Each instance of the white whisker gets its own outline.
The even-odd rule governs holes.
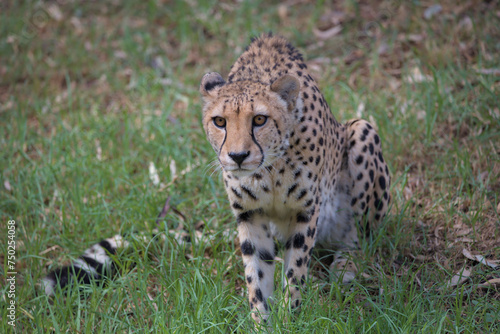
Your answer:
[[[218,158],[216,158],[206,165],[203,172],[204,175],[206,175],[210,172],[209,178],[210,177],[212,177],[215,173],[219,171],[222,172],[222,168],[219,162]]]

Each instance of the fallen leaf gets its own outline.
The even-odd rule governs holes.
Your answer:
[[[470,238],[464,237],[463,238],[459,238],[455,239],[454,243],[455,242],[465,242],[470,243],[474,242],[474,240]]]
[[[440,238],[441,238],[439,234],[440,229],[441,230],[445,228],[442,226],[437,226],[434,231],[434,233],[435,237],[439,239]]]
[[[155,304],[154,299],[148,291],[147,295],[149,299],[149,300],[153,302],[152,304],[156,311],[158,311],[158,307],[156,303]]]
[[[412,258],[421,262],[427,262],[433,259],[431,258],[433,257],[423,255],[421,254],[416,255],[416,256],[412,254],[409,254]]]
[[[170,163],[169,169],[170,168],[171,179],[173,180],[177,177],[176,172],[176,164],[175,160],[172,159]]]
[[[149,175],[150,179],[155,186],[159,185],[160,184],[160,180],[157,169],[156,168],[154,163],[152,162],[150,162],[149,167]]]
[[[333,24],[338,25],[344,22],[346,16],[345,12],[339,11],[334,11],[328,16],[330,16],[330,20]]]
[[[194,225],[195,230],[203,230],[203,229],[205,226],[205,222],[201,220],[202,221],[200,221]]]
[[[287,19],[288,15],[288,6],[284,4],[282,4],[278,6],[278,15],[281,21],[285,21]]]
[[[418,43],[424,40],[425,36],[424,34],[408,34],[407,37],[408,41],[415,43]]]
[[[165,69],[165,65],[163,60],[162,57],[158,56],[157,56],[153,58],[151,62],[151,67],[156,70],[159,70],[164,71]]]
[[[345,13],[341,11],[328,11],[328,12],[322,15],[317,21],[317,26],[320,30],[324,31],[329,29],[333,26],[337,26],[344,22],[345,18]]]
[[[75,33],[78,35],[80,35],[84,30],[84,28],[79,18],[74,16],[69,20],[75,29]]]
[[[118,58],[119,59],[125,59],[127,58],[127,54],[123,51],[122,50],[118,50],[114,52],[114,57]]]
[[[473,229],[471,228],[468,228],[461,230],[456,233],[457,236],[463,236],[467,235],[471,232],[472,232]]]
[[[410,199],[413,195],[413,193],[411,189],[408,186],[403,189],[403,194],[405,198],[407,201],[410,200]]]
[[[411,71],[404,79],[407,83],[419,83],[432,81],[433,79],[431,76],[423,74],[421,71],[418,67],[414,67]]]
[[[481,69],[476,69],[476,72],[480,74],[489,75],[491,75],[500,76],[500,69],[496,68],[484,69],[485,68]]]
[[[342,27],[339,25],[337,25],[327,30],[323,31],[316,29],[313,30],[314,35],[319,39],[322,40],[326,40],[331,38],[337,35],[342,31]]]
[[[368,274],[364,272],[362,272],[361,275],[364,279],[370,279],[373,277]]]
[[[389,87],[393,90],[393,91],[398,89],[401,85],[401,84],[400,80],[396,79],[392,77],[388,80]]]
[[[14,106],[14,105],[13,101],[9,100],[9,101],[2,105],[1,103],[0,106],[0,112],[10,109]]]
[[[434,16],[442,11],[442,6],[438,4],[436,4],[429,7],[425,10],[423,15],[426,20],[428,20],[432,18]]]
[[[365,105],[362,101],[358,106],[356,112],[356,116],[359,118],[361,118],[363,113],[365,109]]]
[[[478,287],[491,287],[493,285],[500,285],[500,278],[495,278],[487,281],[478,285]]]
[[[466,31],[472,31],[473,27],[473,23],[470,17],[469,16],[465,16],[464,18],[460,20],[457,27],[458,29],[462,29]]]
[[[102,159],[102,149],[100,145],[100,141],[96,139],[95,143],[96,147],[96,159],[99,161],[103,160]]]
[[[460,285],[470,278],[470,274],[471,276],[471,271],[465,268],[464,268],[458,272],[446,283],[446,288],[454,287]]]
[[[421,120],[420,121],[425,119],[426,117],[426,111],[424,110],[418,110],[416,116],[417,120]]]
[[[40,256],[52,251],[58,248],[61,248],[57,245],[53,245],[55,246],[52,246],[45,250],[39,253]]]
[[[61,21],[63,17],[63,15],[60,9],[56,4],[53,4],[47,7],[47,11],[52,18],[56,21]]]
[[[483,257],[485,256],[479,255],[472,255],[468,250],[464,248],[462,251],[462,254],[466,257],[474,261],[476,261],[488,266],[489,266],[494,269],[500,266],[500,261],[498,260],[488,260]]]

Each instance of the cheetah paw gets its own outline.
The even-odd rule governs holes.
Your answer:
[[[344,258],[340,256],[336,256],[334,261],[330,266],[330,270],[334,276],[337,281],[341,280],[342,284],[348,284],[353,282],[358,272],[358,268],[354,262],[348,259]]]

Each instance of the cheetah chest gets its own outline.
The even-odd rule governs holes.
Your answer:
[[[319,177],[312,169],[283,158],[271,167],[264,168],[251,175],[237,178],[233,175],[224,174],[225,187],[233,210],[239,222],[247,215],[257,212],[265,216],[285,235],[292,217],[302,214],[307,215],[310,209],[319,202],[318,189]]]

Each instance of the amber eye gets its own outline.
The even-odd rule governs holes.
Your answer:
[[[256,126],[261,126],[265,124],[267,120],[267,116],[262,115],[258,115],[253,118],[253,125]]]
[[[224,128],[226,125],[226,120],[224,118],[220,117],[214,117],[213,120],[214,124],[218,127],[220,128]]]

